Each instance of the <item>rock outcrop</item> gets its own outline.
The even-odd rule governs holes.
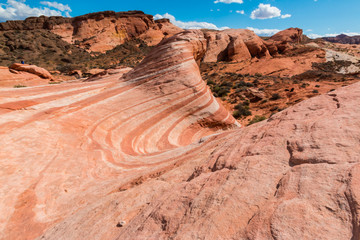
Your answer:
[[[205,31],[205,37],[207,40],[207,51],[203,59],[203,62],[211,62],[226,61],[235,62],[248,61],[254,58],[268,58],[272,56],[276,56],[288,50],[291,50],[293,44],[297,44],[301,42],[303,37],[301,29],[295,28],[290,28],[276,34],[267,41],[263,40],[252,31],[245,29],[229,29],[221,31]]]
[[[205,56],[207,45],[205,35],[200,31],[186,31],[165,40],[153,50],[140,65],[125,75],[108,75],[97,81],[85,83],[81,82],[22,89],[0,89],[0,172],[0,189],[3,194],[0,203],[0,238],[7,239],[242,239],[359,239],[359,234],[360,130],[360,83],[309,100],[276,114],[268,120],[246,128],[238,128],[234,119],[214,98],[200,76],[197,61]]]
[[[229,30],[217,31],[209,31],[205,32],[205,37],[207,40],[207,50],[203,58],[203,62],[208,62],[227,61],[238,62],[246,60],[250,60],[255,57],[259,58],[264,57],[269,57],[270,55],[267,48],[262,40],[253,32],[249,30],[243,29],[227,29]]]
[[[4,23],[0,23],[0,31],[13,30],[30,30],[43,29],[48,30],[62,37],[62,39],[68,42],[79,46],[93,52],[105,52],[112,49],[118,45],[122,44],[128,40],[139,38],[144,40],[151,45],[156,45],[164,38],[169,37],[183,30],[165,20],[161,21],[154,21],[153,16],[145,14],[140,11],[118,12],[106,11],[83,15],[74,18],[54,17],[30,17],[23,21],[8,21]]]
[[[53,79],[53,76],[45,69],[34,65],[22,64],[18,63],[14,63],[8,68],[11,70],[22,71],[37,75],[38,76],[45,79]]]
[[[12,87],[10,88],[19,87],[32,86],[48,84],[49,80],[50,79],[45,79],[38,76],[34,74],[22,71],[18,71],[7,68],[9,67],[4,67],[0,66],[0,88],[7,87]]]
[[[270,38],[271,41],[280,42],[296,43],[300,43],[303,39],[303,30],[298,28],[290,28],[285,30],[284,30],[277,33]]]

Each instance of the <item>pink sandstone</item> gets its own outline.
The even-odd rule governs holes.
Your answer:
[[[196,61],[204,56],[207,47],[205,36],[201,31],[186,31],[164,41],[153,50],[140,65],[125,75],[109,75],[93,82],[79,82],[22,89],[0,89],[0,172],[0,189],[3,194],[0,203],[0,239],[242,239],[359,239],[360,160],[360,83],[309,100],[276,114],[268,120],[246,128],[235,128],[239,125],[214,98],[201,78]]]

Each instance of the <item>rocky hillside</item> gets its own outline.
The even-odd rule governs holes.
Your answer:
[[[67,42],[78,46],[91,52],[104,52],[135,38],[140,38],[150,45],[156,45],[163,39],[181,31],[181,29],[173,25],[167,20],[154,21],[153,16],[145,14],[140,11],[119,12],[107,11],[103,12],[91,13],[73,18],[55,17],[44,17],[46,16],[28,18],[23,21],[8,21],[5,23],[0,23],[0,31],[19,30],[47,30],[57,35],[61,36],[61,39]]]
[[[105,69],[120,65],[134,66],[140,62],[149,51],[151,47],[157,44],[163,39],[169,37],[183,30],[170,23],[168,19],[163,19],[154,21],[153,16],[145,14],[141,11],[119,12],[114,12],[108,11],[89,14],[73,18],[55,17],[32,17],[22,21],[8,21],[4,23],[0,23],[0,66],[8,66],[15,62],[19,62],[23,60],[27,63],[33,64],[51,70],[59,70],[63,73],[68,73],[74,70],[82,70],[84,73],[93,68],[100,68]]]
[[[197,63],[208,51],[207,35],[198,30],[183,32],[162,42],[135,69],[103,77],[91,82],[77,82],[17,89],[0,89],[0,172],[0,190],[3,194],[0,203],[0,239],[252,239],[359,239],[360,163],[359,145],[360,139],[360,83],[303,102],[274,115],[269,120],[242,129],[231,115],[213,96],[201,77]]]
[[[68,65],[89,62],[91,55],[83,49],[77,47],[62,40],[60,36],[46,30],[40,29],[35,30],[20,30],[0,31],[0,66],[8,66],[15,62],[26,61],[24,62],[33,64],[52,70]]]
[[[351,44],[360,44],[360,36],[348,36],[344,34],[342,34],[335,37],[326,37],[322,38],[323,40],[328,41],[334,43]]]

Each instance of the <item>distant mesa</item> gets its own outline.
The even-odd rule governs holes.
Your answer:
[[[360,44],[360,35],[354,36],[349,36],[345,34],[341,34],[335,37],[323,37],[322,39],[327,41],[330,42],[334,43],[351,44]]]

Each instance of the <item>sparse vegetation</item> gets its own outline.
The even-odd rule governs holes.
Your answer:
[[[245,102],[241,103],[235,106],[235,110],[236,109],[233,113],[233,115],[235,118],[239,118],[243,117],[250,116],[252,115],[251,111],[249,109],[249,104],[248,102]]]
[[[20,85],[14,85],[14,88],[23,88],[27,87],[27,86],[19,84]]]
[[[274,93],[274,95],[273,93],[270,99],[271,100],[277,100],[281,98],[279,94],[278,93]]]
[[[267,119],[265,118],[267,117],[263,116],[256,115],[249,123],[248,125],[250,125],[263,121]]]

